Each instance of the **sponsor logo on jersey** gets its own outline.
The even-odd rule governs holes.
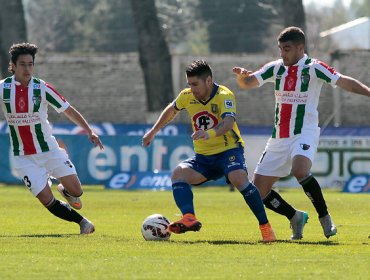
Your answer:
[[[33,84],[33,89],[40,89],[41,87],[41,85],[36,83]]]
[[[233,100],[225,100],[224,102],[226,110],[227,109],[229,109],[234,108],[234,104]]]
[[[229,159],[230,162],[235,161],[235,156],[230,156]]]
[[[300,144],[300,147],[304,150],[308,150],[310,147],[310,145],[306,144]]]
[[[11,83],[4,83],[4,88],[9,89],[11,88]]]
[[[212,113],[218,113],[218,105],[216,104],[211,104],[211,109]]]

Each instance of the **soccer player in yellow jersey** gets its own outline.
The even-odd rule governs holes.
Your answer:
[[[181,110],[185,109],[188,113],[191,120],[193,131],[192,137],[195,151],[195,156],[180,163],[173,171],[171,176],[174,199],[183,216],[181,220],[171,223],[169,228],[171,232],[179,234],[189,231],[199,231],[202,225],[195,215],[191,185],[199,185],[209,180],[216,180],[224,175],[240,191],[248,205],[258,220],[263,242],[271,242],[276,240],[275,235],[268,221],[261,197],[256,187],[249,180],[244,155],[244,143],[241,137],[236,121],[236,108],[234,95],[227,87],[213,83],[212,72],[208,63],[202,60],[196,60],[186,68],[186,76],[189,87],[180,92],[176,99],[165,108],[155,124],[143,137],[143,145],[148,146],[153,140],[157,132],[168,123],[174,119]]]

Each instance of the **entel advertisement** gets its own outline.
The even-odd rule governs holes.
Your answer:
[[[99,148],[93,148],[85,135],[57,135],[56,138],[64,144],[71,159],[75,165],[82,184],[105,184],[118,173],[126,173],[122,176],[149,176],[153,171],[160,172],[164,171],[169,177],[168,171],[172,170],[179,162],[194,155],[190,134],[173,136],[166,136],[162,134],[156,137],[152,144],[146,148],[141,146],[141,136],[116,135],[101,135],[105,148],[102,152]],[[343,187],[352,175],[370,174],[370,136],[351,136],[321,136],[318,151],[313,166],[312,171],[323,187]],[[252,176],[255,166],[263,151],[269,135],[242,135],[246,143],[245,154],[250,177]],[[1,154],[0,165],[0,182],[15,184],[23,183],[17,178],[13,176],[10,156],[9,135],[0,134],[0,150]],[[276,186],[298,187],[299,185],[293,177],[287,177],[279,181]],[[165,181],[165,179],[158,178],[158,173],[156,179]],[[137,134],[141,135],[146,128]],[[182,132],[187,129],[183,127]],[[121,178],[122,183],[125,178]],[[145,174],[141,172],[149,172]]]

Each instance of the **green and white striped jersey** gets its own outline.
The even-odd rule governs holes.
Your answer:
[[[335,70],[319,60],[310,58],[306,54],[295,65],[289,66],[285,66],[282,59],[270,62],[254,73],[258,81],[260,86],[268,82],[273,82],[275,85],[275,117],[274,128],[272,134],[272,138],[288,138],[301,133],[305,130],[313,129],[317,129],[318,125],[318,105],[321,88],[324,82],[325,82],[336,88],[336,83],[340,76]]]
[[[14,76],[12,76],[0,81],[0,99],[2,108],[9,127],[10,140],[14,156],[37,154],[58,148],[57,140],[52,135],[52,129],[47,118],[48,105],[51,105],[58,113],[62,112],[69,107],[69,103],[65,99],[65,98],[49,85],[42,80],[32,77],[27,87],[23,87],[20,83],[16,82]]]

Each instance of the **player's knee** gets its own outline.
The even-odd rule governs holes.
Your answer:
[[[171,178],[172,182],[186,181],[185,180],[184,175],[181,168],[177,167],[172,171]]]
[[[305,170],[299,169],[292,169],[292,173],[295,178],[299,181],[303,179],[304,178],[306,178],[309,174],[310,173]]]

